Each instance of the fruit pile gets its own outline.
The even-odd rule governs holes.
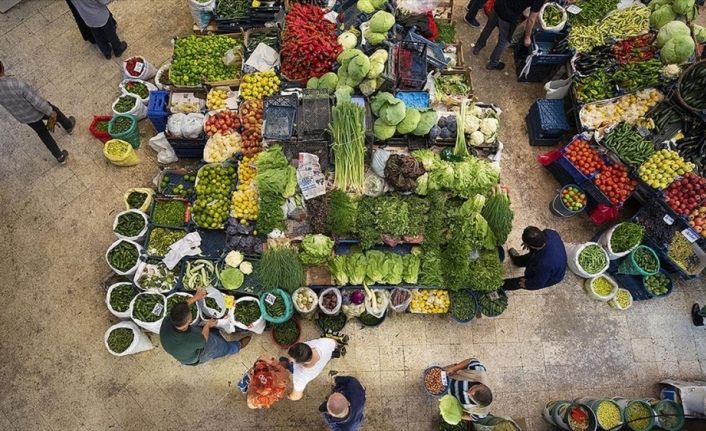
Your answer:
[[[228,217],[229,210],[230,194],[231,190],[235,183],[236,171],[232,166],[212,165],[207,165],[200,169],[197,175],[197,183],[195,187],[196,195],[192,210],[193,216],[193,220],[201,227],[216,229],[222,228],[225,221]]]
[[[678,153],[672,150],[663,149],[658,151],[639,167],[639,176],[646,184],[655,189],[663,190],[678,176],[684,175],[694,169],[694,164],[686,162]]]
[[[561,194],[561,199],[564,206],[568,209],[572,211],[577,212],[581,210],[585,207],[587,199],[586,194],[582,190],[577,187],[573,186],[569,186],[562,189]]]
[[[618,163],[605,167],[595,178],[594,183],[610,200],[614,204],[619,204],[625,201],[635,189],[637,182],[629,177],[626,168],[622,165]]]
[[[236,191],[233,192],[231,206],[231,216],[239,220],[241,224],[247,224],[248,222],[257,220],[258,212],[258,192],[254,181],[256,173],[254,159],[246,156],[245,155],[239,165],[238,176],[238,185]]]
[[[239,130],[241,125],[241,121],[236,111],[224,110],[209,114],[206,120],[204,129],[209,137],[210,137],[217,133],[224,135]]]
[[[245,156],[253,156],[261,151],[262,130],[263,124],[263,100],[250,100],[243,102],[240,106],[240,113],[242,118],[243,128],[242,136],[243,152]]]
[[[215,88],[210,90],[207,96],[206,106],[210,110],[217,110],[226,108],[227,106],[226,100],[230,97],[230,92],[225,89]]]
[[[242,141],[240,135],[236,132],[223,134],[217,133],[209,138],[204,148],[203,158],[208,163],[220,163],[230,158],[237,153],[242,151]]]
[[[605,163],[597,151],[596,151],[589,145],[589,141],[579,138],[577,138],[565,148],[566,152],[566,157],[579,171],[585,175],[589,175],[595,172],[603,170],[606,166]]]
[[[419,289],[413,292],[412,300],[410,304],[410,311],[418,313],[435,314],[442,314],[448,312],[450,302],[449,298],[448,291],[439,289]]]
[[[706,198],[706,178],[702,177],[691,172],[688,172],[682,177],[676,180],[669,186],[665,192],[665,200],[674,211],[681,215],[687,215],[693,210],[697,208]]]
[[[240,86],[240,95],[245,100],[263,99],[264,97],[272,95],[279,91],[280,85],[280,79],[276,76],[275,71],[271,70],[269,71],[252,73],[244,76],[243,81]]]
[[[693,210],[692,210],[688,217],[690,226],[704,237],[706,237],[706,206],[702,206]]]
[[[587,129],[591,130],[606,127],[623,121],[633,124],[637,122],[640,118],[644,117],[647,112],[664,98],[663,94],[654,88],[647,88],[632,94],[626,94],[610,102],[598,102],[584,105],[579,114],[582,125]]]
[[[174,45],[173,60],[170,67],[170,79],[177,86],[194,86],[199,85],[205,81],[219,81],[235,79],[239,77],[240,64],[235,64],[228,66],[224,65],[222,58],[228,50],[241,44],[235,38],[223,35],[209,35],[203,36],[190,35],[190,36],[176,39]]]

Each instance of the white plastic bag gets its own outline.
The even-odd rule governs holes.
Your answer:
[[[177,138],[183,138],[182,129],[182,125],[186,119],[187,115],[183,113],[177,113],[169,116],[167,123],[167,127],[166,129],[169,133],[170,137]]]
[[[181,124],[181,133],[184,138],[191,139],[195,139],[199,137],[203,131],[204,115],[200,113],[188,113]]]
[[[382,289],[371,289],[373,290],[366,289],[365,308],[366,312],[371,315],[377,318],[381,318],[385,313],[389,303],[389,291]],[[375,295],[375,301],[373,301],[373,295]]]
[[[389,307],[392,311],[400,313],[404,313],[407,309],[412,300],[412,294],[409,289],[397,287],[390,292],[390,296]],[[403,301],[398,304],[393,304],[392,300],[395,296],[397,292],[408,295],[406,300]]]
[[[311,288],[307,287],[301,287],[293,292],[292,299],[293,305],[296,311],[305,318],[309,319],[313,317],[317,308],[318,300],[317,294]],[[296,299],[299,295],[303,295],[311,299],[313,301],[307,306],[301,306],[297,303]]]
[[[112,354],[116,356],[124,356],[134,354],[153,349],[154,347],[150,340],[134,322],[119,322],[108,329],[105,334],[104,341],[106,349]],[[125,351],[118,353],[111,350],[108,345],[108,338],[113,329],[126,328],[133,331],[133,340],[132,342]]]
[[[155,274],[158,268],[163,268],[167,265],[162,261],[151,262],[141,261],[138,265],[134,275],[133,282],[138,289],[145,292],[156,292],[164,294],[173,290],[177,284],[178,278],[175,278],[173,283],[170,285],[166,285],[161,288],[153,288],[145,289],[140,283],[140,277],[146,273],[150,276],[150,273]]]
[[[131,312],[131,318],[136,324],[144,329],[159,335],[160,331],[161,325],[166,315],[166,299],[163,295],[159,293],[149,292],[143,292],[137,294],[133,299],[130,306]],[[135,300],[144,295],[157,295],[161,296],[162,300],[161,318],[153,322],[146,322],[136,318],[134,314],[135,310]]]
[[[135,242],[130,240],[118,239],[110,245],[105,254],[106,261],[110,267],[115,273],[119,275],[128,276],[134,274],[138,267],[140,262],[139,256],[143,251],[142,246],[141,246]],[[131,244],[136,247],[138,254],[138,258],[134,266],[126,271],[122,271],[112,266],[112,265],[108,259],[108,255],[112,249],[122,242],[127,242]]]
[[[125,78],[134,79],[148,80],[152,78],[156,75],[157,69],[142,56],[132,56],[124,61],[122,66],[123,68],[123,74]],[[136,65],[136,76],[130,73],[127,68],[127,62],[133,59],[137,59],[138,63]]]
[[[373,153],[372,161],[370,165],[374,173],[380,177],[385,178],[384,170],[387,162],[391,154],[389,151],[382,149],[375,149]]]
[[[130,319],[132,302],[131,301],[126,311],[118,311],[113,308],[110,301],[111,295],[114,289],[118,287],[126,285],[131,287],[132,283],[126,282],[119,282],[111,285],[108,289],[106,295],[105,302],[108,309],[113,315],[123,320]]]
[[[342,302],[342,298],[341,293],[339,289],[335,287],[331,287],[322,291],[319,297],[319,309],[325,314],[329,315],[333,315],[338,314],[341,308]],[[330,310],[323,306],[323,298],[330,292],[334,292],[337,300],[337,304],[334,308]]]
[[[567,79],[557,80],[547,82],[544,87],[546,94],[546,99],[562,99],[567,96],[572,82],[571,78]]]
[[[201,311],[198,306],[198,304],[197,303],[196,312],[196,316],[192,316],[192,321],[189,326],[194,326],[199,324],[201,322],[202,318]],[[185,292],[174,292],[166,297],[168,304],[170,298],[174,296],[184,296],[188,298],[192,298],[193,296],[192,294]],[[166,318],[166,313],[165,316]]]
[[[157,152],[157,159],[160,164],[169,164],[178,161],[178,157],[177,157],[173,148],[169,142],[166,138],[164,132],[160,132],[149,140],[149,145],[153,150]]]
[[[130,92],[127,88],[128,82],[135,82],[144,84],[147,87],[148,91],[156,91],[157,87],[153,84],[149,82],[144,81],[140,79],[133,78],[123,79],[119,85],[120,91],[124,94],[131,95],[141,99],[141,100],[146,107],[149,101],[149,93],[146,98],[142,98],[142,97],[135,93]]]
[[[250,331],[256,334],[260,334],[264,331],[266,324],[265,318],[261,315],[256,321],[249,325],[245,325],[235,320],[234,325],[238,328]],[[259,299],[254,297],[243,297],[235,301],[235,308],[237,309],[239,303],[246,301],[252,301],[256,302],[259,309]]]
[[[565,244],[567,256],[567,263],[570,270],[580,277],[585,278],[591,278],[596,277],[604,273],[609,268],[609,261],[606,251],[598,243],[592,242],[588,242],[583,244]],[[598,245],[606,254],[606,266],[599,271],[593,274],[586,272],[579,264],[578,257],[582,250],[590,245]]]
[[[611,300],[616,294],[619,287],[617,283],[610,277],[606,274],[604,274],[588,279],[584,280],[584,289],[589,296],[593,299],[603,302],[607,302]],[[610,293],[606,296],[602,296],[600,295],[592,289],[592,284],[599,278],[603,278],[607,280],[613,287]]]
[[[115,109],[116,104],[118,103],[119,98],[112,104],[112,108],[113,116],[129,114],[133,116],[138,120],[146,119],[147,113],[147,107],[138,96],[130,95],[135,97],[135,105],[129,111],[125,112],[117,112]]]
[[[568,19],[567,14],[565,9],[558,4],[553,2],[548,2],[543,5],[538,14],[539,18],[540,27],[544,30],[550,32],[561,32],[564,28]],[[560,23],[554,26],[550,26],[545,22],[543,18],[545,9],[550,6],[560,9],[562,16]]]
[[[220,308],[220,312],[207,306],[205,299],[198,301],[197,304],[199,310],[204,319],[221,319],[225,315],[227,310],[225,304],[225,297],[223,293],[212,287],[210,287],[206,289],[207,291],[207,298],[213,298],[216,302]]]
[[[114,220],[113,227],[113,231],[118,238],[123,239],[139,242],[141,241],[146,233],[148,228],[148,219],[146,214],[136,209],[128,209],[130,210],[123,211],[117,214]],[[139,215],[143,218],[144,222],[144,226],[142,230],[135,236],[127,237],[116,232],[115,233],[116,226],[117,228],[119,218],[123,215],[129,213],[134,213]]]
[[[202,32],[208,25],[213,17],[213,12],[215,8],[215,0],[210,0],[203,2],[196,0],[189,0],[189,5],[192,17],[195,23]]]
[[[168,72],[171,66],[171,62],[167,62],[158,69],[154,79],[154,84],[158,90],[168,90],[170,86],[168,85],[162,84],[160,81],[163,74]]]
[[[598,241],[603,247],[606,251],[610,260],[615,260],[626,256],[632,252],[636,248],[641,244],[637,243],[635,246],[628,250],[623,252],[617,253],[612,250],[610,241],[613,234],[616,228],[622,224],[622,222],[609,229],[603,233],[600,237]]]

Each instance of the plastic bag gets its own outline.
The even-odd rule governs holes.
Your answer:
[[[170,86],[171,85],[166,85],[161,83],[161,78],[164,73],[168,73],[171,66],[170,62],[163,64],[159,69],[158,69],[154,79],[154,83],[157,89],[162,90],[168,90]]]
[[[131,193],[136,192],[142,193],[147,195],[145,200],[139,208],[135,208],[144,213],[146,213],[151,208],[154,194],[154,190],[150,188],[131,188],[126,191],[123,196],[125,209],[132,209],[128,202],[128,198]]]
[[[243,59],[242,48],[239,44],[238,46],[232,48],[225,52],[222,58],[222,61],[225,66],[241,65]]]
[[[412,300],[412,295],[409,289],[397,287],[392,290],[390,294],[390,298],[389,307],[392,311],[402,313],[406,311],[410,304]],[[399,295],[404,295],[407,294],[406,298],[397,304],[392,303],[394,298]]]
[[[330,287],[321,292],[319,299],[319,309],[325,314],[329,315],[333,315],[338,314],[341,308],[342,302],[342,298],[341,293],[339,289],[334,287]],[[326,308],[323,304],[323,299],[329,292],[333,292],[336,297],[336,304],[333,309]]]
[[[132,56],[124,61],[122,66],[123,68],[123,74],[125,78],[134,79],[148,80],[154,77],[157,71],[156,68],[143,57],[141,56]],[[128,70],[128,62],[134,60],[138,61],[135,65],[135,74],[134,74]]]
[[[438,0],[398,0],[396,3],[398,9],[412,14],[424,14],[428,12],[433,12],[439,3]]]
[[[148,219],[145,213],[137,209],[128,209],[117,214],[114,220],[113,227],[113,231],[118,238],[122,239],[131,240],[137,242],[141,242],[148,229]],[[115,230],[118,224],[119,218],[123,215],[128,213],[135,213],[139,215],[143,218],[144,222],[144,226],[142,230],[134,236],[128,237],[115,232]]]
[[[266,326],[266,322],[262,314],[260,317],[249,325],[246,325],[234,319],[234,326],[241,329],[250,331],[257,334],[264,332]],[[243,297],[235,301],[235,308],[237,309],[239,303],[246,301],[252,301],[256,302],[259,308],[259,299],[252,297]]]
[[[193,19],[198,28],[203,31],[208,25],[213,17],[213,12],[215,8],[215,0],[210,0],[206,2],[200,2],[196,0],[189,0],[189,5],[191,14]]]
[[[147,97],[143,98],[139,95],[135,93],[130,92],[127,87],[130,82],[135,82],[143,84],[147,87],[148,91],[156,91],[158,88],[153,84],[149,82],[139,79],[133,78],[123,79],[119,85],[119,88],[122,93],[126,95],[131,95],[141,99],[142,103],[147,106],[149,101],[149,92]]]
[[[120,319],[125,320],[129,319],[131,314],[132,308],[131,310],[132,303],[129,305],[127,310],[121,311],[115,310],[112,306],[110,302],[111,295],[114,289],[126,285],[131,286],[131,283],[127,282],[119,282],[111,285],[108,289],[106,295],[105,302],[107,307],[111,314],[112,314]]]
[[[202,316],[206,319],[219,319],[225,316],[227,310],[225,304],[225,297],[223,293],[212,287],[207,287],[207,294],[206,298],[210,298],[214,299],[220,308],[220,311],[216,309],[211,308],[206,305],[206,300],[204,299],[197,302],[198,309]]]
[[[172,115],[168,118],[167,125],[167,130],[169,133],[170,137],[179,138],[183,138],[182,125],[186,119],[187,115],[183,113],[177,113]]]
[[[200,113],[188,113],[181,123],[181,133],[184,138],[191,139],[195,139],[199,137],[203,131],[204,115]]]
[[[134,322],[119,322],[108,329],[105,334],[104,339],[104,343],[107,350],[112,354],[116,356],[124,356],[134,354],[153,349],[154,347],[150,340]],[[132,330],[133,334],[133,341],[124,351],[119,353],[111,350],[108,344],[108,339],[110,334],[114,329],[125,328]]]
[[[537,160],[542,166],[546,167],[552,164],[562,156],[561,149],[556,149],[548,152],[544,154],[537,156]]]
[[[567,259],[567,263],[570,270],[578,276],[584,278],[591,278],[596,277],[604,273],[608,269],[610,260],[601,245],[595,242],[587,242],[583,244],[565,244]],[[604,251],[606,258],[606,262],[605,267],[595,273],[589,273],[584,270],[579,263],[579,259],[578,258],[582,250],[590,245],[597,245]]]
[[[600,202],[597,206],[589,215],[592,221],[596,224],[601,224],[612,221],[617,219],[619,215],[619,208],[615,206],[608,206]]]
[[[546,92],[546,99],[561,99],[565,98],[568,94],[572,81],[572,79],[565,79],[559,80],[550,81],[545,84],[544,88]]]
[[[130,94],[131,96],[135,97],[135,103],[133,107],[129,111],[125,112],[119,112],[115,110],[115,107],[118,102],[119,98],[125,95],[121,96],[115,100],[111,107],[113,116],[119,115],[123,115],[128,114],[133,116],[139,120],[146,118],[148,109],[147,107],[140,98],[134,95]]]
[[[171,145],[165,136],[164,132],[161,132],[149,140],[149,146],[158,153],[157,155],[157,159],[160,164],[169,164],[178,161],[178,158],[175,153]]]
[[[367,313],[377,318],[382,318],[385,313],[388,306],[389,300],[389,291],[381,289],[376,289],[370,290],[366,289],[366,297],[364,302]],[[373,304],[373,295],[375,295],[375,304]]]
[[[136,324],[144,329],[159,335],[160,331],[161,325],[166,315],[166,299],[163,295],[159,293],[149,292],[143,292],[136,295],[132,300],[130,307],[132,311],[131,318]],[[135,308],[134,307],[135,302],[139,297],[146,295],[158,295],[162,297],[161,300],[162,300],[161,304],[163,308],[161,312],[161,318],[153,322],[146,322],[139,319],[134,315]],[[156,314],[154,310],[152,311]],[[156,305],[160,305],[159,303]]]
[[[567,20],[567,13],[565,9],[558,4],[553,2],[548,2],[543,5],[538,14],[540,27],[544,30],[550,32],[559,32],[563,30],[566,24]],[[544,13],[545,9],[550,6],[560,9],[562,15],[562,19],[557,25],[553,26],[549,26],[544,20]]]
[[[136,165],[140,163],[140,160],[132,146],[128,142],[117,139],[111,139],[104,144],[104,156],[114,165],[127,167]]]
[[[371,165],[372,170],[380,177],[384,178],[385,176],[384,172],[387,161],[391,154],[389,151],[382,149],[375,149],[372,160]]]

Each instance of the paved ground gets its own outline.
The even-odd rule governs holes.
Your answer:
[[[1,289],[5,304],[0,339],[0,384],[0,430],[152,430],[193,429],[282,430],[323,429],[316,410],[328,390],[322,378],[310,385],[303,401],[281,403],[270,411],[248,412],[243,398],[232,387],[242,373],[261,352],[277,353],[267,335],[260,336],[238,357],[195,368],[181,367],[159,349],[133,357],[113,358],[103,347],[103,332],[114,321],[105,308],[101,283],[110,272],[102,256],[113,238],[109,226],[120,207],[122,192],[129,187],[148,184],[157,171],[154,153],[147,147],[139,151],[143,164],[122,170],[104,162],[100,144],[86,131],[92,115],[110,112],[120,78],[120,62],[104,60],[96,49],[83,42],[63,0],[27,0],[0,18],[0,56],[9,72],[33,83],[49,100],[77,118],[78,128],[72,137],[58,131],[59,143],[72,153],[67,166],[58,166],[29,127],[17,124],[5,111],[0,112],[0,220],[0,235],[5,241],[0,265],[7,270]],[[656,396],[656,381],[666,377],[692,378],[706,374],[706,333],[691,328],[687,316],[691,302],[706,300],[703,282],[679,286],[669,298],[637,304],[623,314],[587,298],[581,291],[580,280],[570,274],[561,285],[539,293],[513,293],[508,311],[498,319],[483,318],[465,327],[434,317],[394,316],[377,329],[347,328],[352,340],[348,356],[330,367],[358,376],[369,389],[365,430],[430,430],[436,414],[435,402],[420,391],[420,371],[428,365],[449,363],[474,354],[487,364],[495,396],[492,413],[526,419],[531,430],[547,429],[540,416],[546,401],[594,395],[635,397]],[[517,222],[509,242],[517,246],[523,225],[553,226],[569,241],[586,241],[595,229],[585,217],[559,221],[548,214],[547,205],[557,185],[534,161],[541,151],[528,146],[523,118],[532,101],[542,93],[538,84],[516,84],[513,73],[486,73],[480,59],[472,57],[466,44],[466,58],[474,68],[473,76],[478,100],[496,103],[504,109],[501,136],[506,146],[502,179],[510,186]],[[191,20],[184,1],[151,0],[116,2],[112,8],[119,24],[119,33],[130,45],[127,54],[142,54],[157,66],[170,57],[170,37],[190,31]],[[153,132],[147,120],[140,125],[144,144]],[[462,25],[459,30],[466,41],[479,33]],[[315,336],[312,324],[304,324],[306,333]]]

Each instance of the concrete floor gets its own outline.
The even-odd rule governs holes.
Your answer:
[[[28,0],[0,17],[0,55],[9,73],[22,77],[37,87],[44,96],[77,119],[78,128],[72,137],[57,132],[58,142],[71,153],[67,166],[58,166],[30,128],[16,123],[4,110],[0,111],[0,220],[0,235],[4,240],[1,266],[8,270],[0,288],[5,302],[0,339],[0,430],[71,430],[274,429],[279,430],[324,429],[316,408],[329,390],[323,377],[312,383],[301,402],[281,402],[269,411],[249,411],[234,386],[243,371],[262,353],[278,354],[268,335],[260,336],[239,356],[194,368],[180,366],[159,348],[133,357],[114,358],[103,348],[103,333],[114,320],[105,308],[102,281],[111,273],[102,256],[113,238],[110,228],[125,188],[149,184],[157,169],[154,152],[145,145],[153,131],[148,121],[142,121],[143,148],[138,152],[144,163],[132,168],[115,168],[104,161],[99,143],[86,131],[93,114],[109,113],[121,75],[119,60],[104,60],[96,49],[83,41],[63,0]],[[431,430],[438,407],[420,388],[420,371],[431,364],[445,364],[475,355],[487,365],[495,397],[492,413],[526,419],[530,430],[548,429],[540,417],[547,400],[592,396],[644,397],[657,395],[656,382],[665,377],[694,378],[706,374],[706,333],[691,327],[687,313],[693,301],[706,301],[703,281],[679,285],[669,298],[638,303],[624,313],[588,299],[581,289],[581,280],[570,274],[561,285],[538,293],[512,293],[508,312],[496,319],[484,318],[464,326],[437,317],[395,316],[376,329],[359,329],[353,323],[346,328],[352,339],[347,358],[333,362],[330,368],[357,376],[368,388],[365,430]],[[527,223],[555,228],[569,241],[586,241],[596,229],[584,216],[562,220],[552,217],[546,208],[558,184],[534,162],[543,149],[529,148],[523,119],[532,101],[543,94],[540,84],[516,84],[509,51],[506,55],[509,71],[489,73],[483,67],[486,51],[478,58],[471,55],[468,42],[465,57],[472,67],[477,99],[499,105],[504,110],[501,134],[506,150],[502,165],[504,182],[509,185],[517,222],[509,243],[518,247],[520,231]],[[129,0],[111,6],[119,25],[118,32],[130,45],[127,55],[141,54],[159,67],[171,54],[170,37],[189,33],[192,21],[184,1],[153,0],[148,2]],[[459,31],[464,40],[475,38],[479,31],[460,24]],[[307,337],[317,336],[312,324],[304,324]]]

